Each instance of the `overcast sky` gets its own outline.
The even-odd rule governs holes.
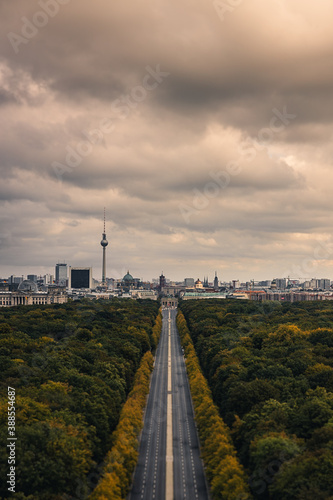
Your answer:
[[[332,157],[333,113],[333,8],[331,0],[228,0],[217,2],[206,0],[145,0],[113,2],[105,0],[3,0],[0,4],[1,41],[0,74],[1,138],[0,276],[53,272],[55,263],[62,260],[73,266],[92,265],[94,278],[101,278],[103,206],[107,216],[107,276],[119,278],[129,269],[133,276],[151,280],[162,272],[170,279],[213,277],[216,269],[221,280],[271,279],[275,277],[333,277]]]

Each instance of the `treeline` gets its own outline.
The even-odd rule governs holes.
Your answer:
[[[0,313],[0,361],[1,371],[0,427],[1,444],[7,441],[7,386],[14,387],[16,391],[16,424],[17,434],[16,493],[9,496],[16,499],[43,500],[70,499],[81,500],[96,486],[104,463],[103,459],[113,444],[112,435],[118,423],[121,410],[133,386],[134,378],[144,354],[148,351],[154,351],[158,342],[157,327],[154,327],[159,304],[151,300],[131,301],[114,299],[110,301],[81,301],[51,306],[26,306],[4,309]],[[8,472],[6,447],[2,445],[0,455],[0,475],[5,479]],[[6,482],[0,484],[0,497],[9,498]]]
[[[122,500],[126,498],[131,482],[131,477],[137,462],[138,454],[138,438],[142,425],[142,416],[146,401],[146,397],[149,391],[149,387],[150,375],[153,368],[153,355],[148,351],[144,356],[140,367],[137,374],[133,389],[130,394],[122,410],[119,423],[113,436],[114,442],[112,449],[108,454],[102,480],[89,498],[93,500],[105,499],[110,500]]]
[[[197,425],[206,473],[214,500],[243,500],[251,498],[244,471],[237,458],[235,449],[231,439],[230,432],[220,416],[216,407],[213,402],[210,389],[201,371],[199,363],[183,314],[179,312],[177,316],[177,325],[185,355],[185,360]]]
[[[139,434],[143,426],[143,412],[145,407],[150,385],[150,378],[153,368],[154,359],[151,352],[147,352],[143,357],[139,368],[136,374],[133,388],[121,412],[118,425],[112,437],[113,443],[112,448],[108,454],[104,468],[102,480],[89,498],[89,500],[124,500],[128,494],[132,480],[132,476],[138,459],[139,438]],[[158,343],[162,328],[162,316],[160,311],[153,329],[153,334],[156,344]]]
[[[185,316],[200,364],[223,420],[228,424],[239,458],[247,471],[252,494],[257,499],[319,500],[333,498],[333,302],[321,302],[284,304],[268,302],[261,304],[245,301],[226,300],[220,301],[183,301],[180,307]]]

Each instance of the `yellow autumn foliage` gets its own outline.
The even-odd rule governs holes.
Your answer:
[[[139,368],[135,376],[133,388],[129,395],[127,400],[122,409],[118,425],[112,436],[113,445],[106,458],[106,462],[101,480],[89,498],[89,500],[124,500],[128,493],[131,483],[131,478],[137,462],[139,444],[138,437],[143,425],[142,415],[146,404],[146,399],[149,392],[150,376],[153,369],[154,358],[151,352],[146,352],[143,357]],[[160,310],[153,328],[152,336],[156,345],[158,345],[162,327],[162,316]]]
[[[186,365],[199,436],[203,461],[205,465],[207,477],[210,484],[213,500],[247,500],[252,498],[249,489],[245,472],[237,458],[236,451],[233,445],[229,429],[222,419],[214,402],[207,381],[201,371],[199,361],[194,348],[184,315],[179,311],[177,317],[177,325],[186,359]]]
[[[308,367],[306,371],[305,370],[305,375],[308,377],[316,375],[324,372],[328,372],[333,370],[333,368],[330,366],[326,364],[320,363],[316,363],[315,365]]]
[[[264,340],[263,344],[267,347],[272,344],[276,345],[277,344],[282,344],[282,345],[286,344],[290,345],[298,342],[307,338],[309,334],[309,332],[301,330],[299,327],[293,324],[288,325],[282,324],[273,332],[269,334],[267,339]]]
[[[155,324],[152,331],[153,347],[153,351],[155,351],[156,347],[157,347],[162,329],[162,316],[161,309],[160,309],[155,321]]]

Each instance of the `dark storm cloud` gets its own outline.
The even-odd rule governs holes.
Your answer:
[[[1,165],[1,232],[8,235],[0,248],[4,275],[24,261],[27,266],[49,268],[59,258],[72,259],[72,263],[100,266],[99,243],[103,205],[107,206],[111,269],[118,273],[133,262],[140,274],[150,278],[166,263],[174,277],[181,278],[196,268],[199,275],[210,266],[247,278],[249,268],[269,278],[289,261],[312,255],[317,237],[325,239],[332,231],[331,215],[332,153],[331,139],[333,74],[331,70],[333,39],[330,21],[333,9],[328,0],[316,5],[309,1],[291,0],[247,0],[221,21],[212,2],[183,0],[179,2],[147,1],[111,3],[106,0],[71,0],[62,3],[17,0],[0,4],[0,15],[4,36],[0,47]],[[226,187],[212,186],[212,173],[226,172],[231,161],[240,164],[241,172],[231,175]],[[47,14],[45,26],[31,27],[46,4],[56,6],[54,15]],[[150,91],[142,87],[148,68],[169,74],[158,81],[149,75]],[[100,133],[105,120],[112,124],[112,131]],[[293,119],[276,121],[277,114],[283,115],[285,110]],[[181,208],[184,204],[192,212],[187,221]],[[64,166],[61,176],[53,167],[55,162]],[[70,163],[66,159],[69,151],[77,157]],[[10,33],[26,38],[17,43]],[[329,263],[323,263],[322,273],[328,272]]]

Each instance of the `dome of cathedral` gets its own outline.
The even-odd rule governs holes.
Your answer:
[[[127,273],[123,278],[123,281],[133,281],[134,279],[133,277],[129,272],[128,270]]]

